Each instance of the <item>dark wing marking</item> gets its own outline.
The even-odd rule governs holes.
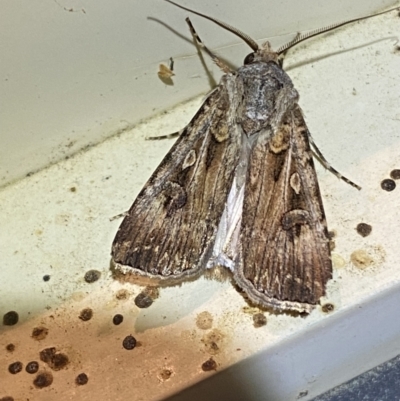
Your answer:
[[[267,130],[259,134],[251,154],[246,182],[241,231],[241,251],[234,277],[239,286],[244,289],[252,301],[279,309],[289,309],[309,312],[312,308],[325,293],[325,287],[332,274],[328,234],[321,196],[309,144],[308,133],[301,111],[297,105],[287,112],[278,131],[271,136]]]
[[[122,270],[133,269],[136,273],[164,278],[176,279],[195,274],[203,268],[211,255],[216,232],[232,182],[236,165],[240,152],[240,135],[235,135],[235,129],[230,126],[228,114],[232,113],[228,90],[222,84],[210,95],[193,119],[185,129],[138,196],[121,225],[113,242],[112,251],[113,260]]]

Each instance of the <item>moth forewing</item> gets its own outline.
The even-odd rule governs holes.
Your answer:
[[[310,312],[324,294],[327,281],[332,277],[332,267],[330,257],[329,241],[321,197],[308,139],[308,133],[298,105],[288,109],[280,128],[271,135],[265,144],[260,136],[251,156],[247,184],[252,180],[252,185],[246,185],[243,209],[241,239],[242,252],[234,277],[239,286],[245,290],[251,300],[262,305],[269,305],[277,309],[285,309]]]
[[[238,137],[229,134],[232,130],[232,124],[227,116],[230,112],[227,87],[222,86],[212,92],[196,115],[184,130],[174,145],[138,196],[121,225],[114,240],[112,248],[112,256],[117,268],[126,273],[152,276],[159,279],[172,281],[195,275],[204,269],[211,255],[219,220],[223,212],[233,178],[240,152],[240,141]]]

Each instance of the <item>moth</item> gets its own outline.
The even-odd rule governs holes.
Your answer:
[[[275,52],[267,41],[261,47],[247,35],[225,23],[166,0],[175,5],[210,20],[238,36],[253,50],[244,60],[244,65],[234,71],[207,48],[196,33],[189,19],[186,19],[192,34],[199,45],[225,73],[219,84],[208,96],[189,124],[180,132],[177,140],[137,197],[118,230],[112,246],[112,258],[116,268],[123,273],[149,277],[168,284],[196,277],[207,269],[222,265],[230,270],[234,281],[246,294],[253,303],[280,311],[290,310],[309,313],[326,293],[326,285],[332,276],[328,229],[313,159],[314,152],[324,166],[350,185],[361,189],[331,167],[313,142],[298,102],[299,96],[290,78],[282,67],[281,58],[289,48],[310,37],[354,21],[348,21],[303,35],[297,35],[295,39]]]
[[[172,57],[171,57],[169,61],[169,67],[168,67],[164,64],[160,64],[159,67],[158,75],[160,78],[161,79],[169,79],[173,76],[175,75],[173,71],[174,61]]]

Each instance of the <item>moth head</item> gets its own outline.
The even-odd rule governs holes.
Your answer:
[[[244,65],[246,65],[258,62],[268,62],[272,61],[278,63],[278,54],[272,50],[272,48],[269,42],[267,41],[259,48],[255,51],[247,55],[244,60]]]

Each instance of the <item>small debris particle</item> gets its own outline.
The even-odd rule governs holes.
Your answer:
[[[48,275],[44,275],[43,277],[43,281],[47,282],[48,281],[50,280],[50,275],[46,274]]]
[[[213,317],[211,313],[207,311],[202,311],[204,312],[199,313],[196,318],[196,324],[199,329],[206,330],[211,329],[211,328],[213,324]]]
[[[390,172],[390,177],[395,180],[396,180],[400,179],[400,169],[395,169]]]
[[[116,314],[113,318],[113,323],[114,325],[118,325],[122,323],[123,321],[123,315],[119,314]]]
[[[32,361],[27,364],[25,369],[27,373],[32,374],[36,373],[38,371],[39,367],[39,366],[38,362],[34,361]]]
[[[253,315],[253,326],[256,328],[258,328],[266,325],[267,324],[267,320],[266,316],[262,313],[257,313]]]
[[[170,379],[173,373],[173,371],[169,369],[164,369],[158,374],[158,379],[159,377],[160,381],[164,382]]]
[[[368,224],[364,223],[359,223],[356,228],[357,233],[364,237],[369,236],[372,231],[372,226]]]
[[[62,353],[57,353],[55,347],[50,347],[52,348],[47,348],[41,351],[39,355],[40,355],[40,359],[44,362],[47,363],[50,368],[56,371],[58,371],[66,367],[69,362],[68,356]]]
[[[217,367],[217,363],[215,362],[213,358],[211,358],[209,359],[203,363],[201,367],[204,372],[213,371],[213,370],[215,371]]]
[[[22,371],[23,367],[23,364],[21,362],[17,361],[9,365],[8,370],[11,374],[16,374]]]
[[[6,347],[5,347],[8,352],[13,352],[15,349],[15,345],[11,343],[9,344],[7,344]]]
[[[9,311],[3,315],[3,325],[10,326],[12,326],[18,323],[19,317],[18,313],[14,311]]]
[[[125,337],[123,341],[123,347],[128,350],[131,350],[135,348],[137,343],[136,339],[131,335],[129,335]]]
[[[386,191],[390,192],[394,190],[396,188],[396,184],[394,180],[390,179],[384,179],[381,183],[381,188]]]
[[[0,398],[0,401],[14,401],[14,398],[10,396],[7,396]]]
[[[83,321],[90,321],[93,316],[93,310],[90,308],[85,308],[80,312],[79,319],[81,319]]]
[[[204,344],[206,352],[207,352],[212,355],[215,355],[220,352],[220,349],[224,340],[225,336],[220,330],[216,329],[212,329],[211,331],[206,334],[205,334],[201,340]]]
[[[303,398],[304,397],[308,395],[308,390],[304,390],[306,391],[301,391],[298,395],[297,399]]]
[[[76,377],[75,382],[78,385],[83,385],[87,384],[89,379],[86,373],[81,373]]]
[[[48,330],[46,327],[40,326],[39,327],[35,327],[32,331],[32,333],[31,337],[36,340],[42,340],[46,338],[48,334]]]
[[[53,377],[51,373],[49,372],[39,372],[33,382],[34,386],[39,389],[47,387],[51,385],[53,381]]]
[[[335,239],[337,236],[337,234],[335,230],[330,230],[332,231],[328,231],[328,239],[331,240]]]
[[[77,188],[76,190],[76,187],[72,186],[74,187],[70,187],[70,192],[76,192]]]
[[[351,261],[354,265],[356,267],[360,269],[364,269],[374,264],[374,259],[364,250],[355,250],[350,256]]]
[[[142,292],[136,296],[134,301],[136,306],[140,308],[147,308],[151,306],[153,302],[153,299],[148,295],[144,292]]]
[[[97,270],[90,270],[86,272],[84,276],[84,280],[88,283],[92,283],[95,282],[100,279],[101,275],[101,272]]]
[[[121,300],[125,300],[129,298],[130,294],[126,289],[121,289],[117,291],[116,295],[116,299]]]
[[[331,303],[327,303],[323,305],[322,304],[321,310],[322,308],[322,312],[326,313],[330,313],[330,312],[334,311],[335,308],[333,304]]]
[[[134,301],[137,307],[142,308],[147,308],[152,305],[155,299],[159,298],[159,291],[158,287],[152,286],[147,286],[141,293],[136,296],[135,301]]]

